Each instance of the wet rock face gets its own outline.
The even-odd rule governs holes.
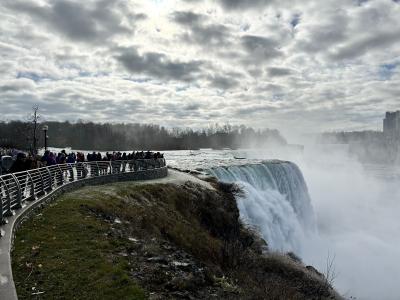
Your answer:
[[[134,240],[131,247],[124,252],[120,252],[115,255],[127,256],[129,263],[131,276],[135,278],[141,286],[145,287],[150,292],[149,299],[204,299],[213,298],[218,299],[225,298],[229,294],[235,295],[235,293],[229,292],[216,282],[212,271],[205,264],[200,262],[191,255],[184,251],[177,248],[168,241],[155,238],[140,239],[128,238],[130,241]]]

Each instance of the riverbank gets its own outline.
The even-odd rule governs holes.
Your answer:
[[[296,257],[266,252],[266,244],[240,223],[233,186],[205,183],[189,175],[172,171],[168,177],[155,183],[117,183],[94,187],[86,187],[65,195],[25,222],[17,232],[12,256],[14,279],[20,299],[211,299],[331,299],[337,297],[323,276],[310,267],[306,268]]]

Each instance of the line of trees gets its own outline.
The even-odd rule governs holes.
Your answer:
[[[216,149],[227,148],[235,149],[237,148],[264,147],[272,144],[285,145],[286,141],[277,130],[268,129],[258,130],[243,125],[237,126],[225,125],[221,126],[217,124],[203,130],[183,129],[167,129],[159,125],[147,124],[118,124],[85,122],[80,121],[76,123],[64,122],[45,122],[48,127],[48,145],[52,147],[71,147],[72,149],[109,151],[110,150],[141,150],[145,149],[164,150],[183,150],[205,148],[212,148]],[[32,138],[32,122],[15,121],[0,122],[0,147],[5,147],[31,150],[35,147],[43,147],[44,143],[43,123],[35,124],[35,132],[40,131]]]

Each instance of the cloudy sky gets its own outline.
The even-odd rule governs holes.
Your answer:
[[[277,128],[286,131],[294,129],[308,131],[353,129],[377,129],[386,110],[400,110],[400,0],[204,0],[84,0],[0,0],[0,90],[1,120],[23,119],[36,103],[39,107],[45,120],[75,120],[79,119],[96,121],[156,123],[161,125],[202,127],[212,123],[246,124],[251,126]]]

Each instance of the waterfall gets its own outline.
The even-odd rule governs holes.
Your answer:
[[[307,187],[300,169],[294,163],[279,161],[268,161],[258,164],[236,166],[218,167],[210,169],[210,173],[221,181],[231,183],[237,183],[244,193],[236,198],[241,217],[244,223],[256,228],[267,242],[270,248],[274,250],[285,251],[291,251],[301,254],[301,246],[306,236],[316,231],[315,219]]]

